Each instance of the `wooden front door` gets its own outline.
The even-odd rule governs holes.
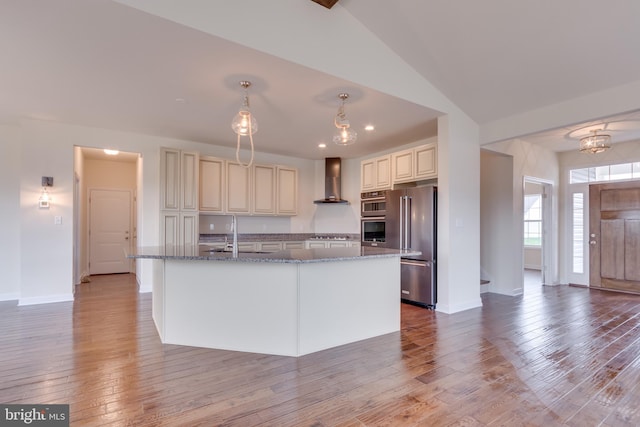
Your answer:
[[[608,289],[640,293],[640,182],[626,182],[590,185],[589,196],[590,230],[589,236],[590,260],[590,286]]]

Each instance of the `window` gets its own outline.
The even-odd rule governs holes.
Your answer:
[[[524,246],[541,246],[542,242],[542,194],[531,194],[525,195],[524,202],[525,204],[524,209]]]
[[[573,209],[572,228],[572,269],[573,273],[582,274],[584,271],[584,193],[573,193],[572,198]]]
[[[629,163],[613,165],[609,165],[587,168],[569,170],[569,184],[624,180],[640,178],[640,162],[635,162],[633,163]]]

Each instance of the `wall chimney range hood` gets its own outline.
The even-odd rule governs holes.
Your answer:
[[[349,204],[348,201],[341,198],[341,158],[325,158],[325,197],[326,198],[314,201],[315,204]]]

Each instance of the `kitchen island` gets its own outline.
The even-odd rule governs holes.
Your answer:
[[[418,252],[366,247],[359,248],[305,249],[284,250],[272,253],[232,253],[198,245],[189,247],[159,248],[140,248],[128,257],[154,260],[153,319],[163,343],[290,356],[298,356],[400,330],[400,257],[420,254]]]

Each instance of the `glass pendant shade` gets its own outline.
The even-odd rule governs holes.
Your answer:
[[[333,142],[339,145],[349,145],[355,142],[357,138],[357,133],[351,129],[347,126],[339,129],[337,134],[333,135]]]
[[[593,134],[580,139],[580,151],[586,153],[595,154],[603,152],[610,148],[611,139],[610,135],[604,134],[597,134],[598,130],[594,130],[590,132],[594,133]]]
[[[231,126],[234,132],[239,135],[244,136],[251,134],[252,135],[256,133],[258,129],[258,124],[255,118],[248,109],[243,106],[240,110],[234,117],[232,121]]]
[[[354,143],[357,139],[357,133],[350,128],[350,124],[346,117],[344,109],[345,100],[350,96],[346,93],[340,93],[338,96],[342,103],[339,108],[338,112],[334,120],[334,124],[338,129],[337,133],[332,137],[333,142],[338,145],[349,145]]]

